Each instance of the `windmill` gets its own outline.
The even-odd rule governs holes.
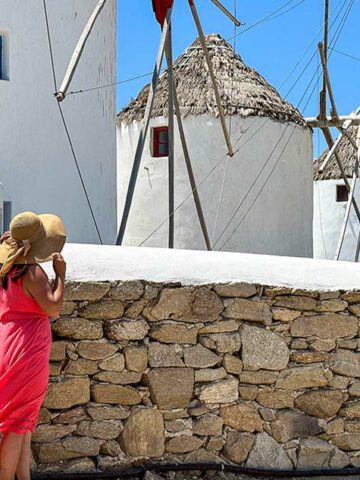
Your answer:
[[[349,221],[351,209],[353,207],[360,226],[360,209],[354,196],[357,180],[359,174],[360,156],[360,107],[351,114],[346,116],[339,115],[336,104],[329,73],[328,66],[328,34],[329,12],[330,0],[324,0],[324,41],[318,44],[319,53],[320,57],[323,75],[323,84],[319,99],[319,115],[315,118],[306,118],[307,124],[310,127],[320,128],[323,134],[329,150],[324,160],[319,167],[320,175],[328,167],[331,160],[335,159],[338,169],[339,169],[347,191],[348,197],[343,220],[335,252],[334,260],[339,260],[341,252],[343,248],[345,235]],[[351,181],[349,181],[340,157],[338,151],[344,139],[347,139],[353,150],[353,154],[355,158],[351,176]],[[360,227],[354,257],[355,262],[359,262],[360,248]],[[335,142],[330,127],[334,127],[340,132]],[[357,133],[355,138],[350,134],[349,130],[357,125]],[[330,101],[330,116],[327,116],[327,96]]]
[[[168,107],[169,129],[168,127],[169,143],[168,168],[169,186],[169,239],[168,244],[169,248],[174,248],[174,118],[176,117],[189,179],[199,220],[207,249],[211,251],[211,245],[200,200],[197,189],[186,140],[174,81],[173,72],[172,42],[171,25],[174,0],[152,0],[152,5],[156,19],[161,27],[161,37],[156,61],[152,77],[143,123],[139,136],[120,227],[115,244],[121,245],[125,232],[145,143],[147,135],[159,77],[164,56],[165,56],[168,68],[169,94]],[[201,23],[194,0],[187,0],[198,34],[212,82],[221,125],[227,148],[229,157],[234,155],[218,88]],[[99,0],[82,33],[70,61],[62,83],[55,96],[59,103],[65,99],[70,84],[88,37],[95,22],[107,0]],[[237,26],[241,23],[231,14],[219,0],[209,0]]]
[[[184,156],[198,216],[207,249],[212,250],[202,208],[196,185],[186,141],[174,80],[173,69],[171,23],[174,0],[153,0],[153,7],[156,19],[161,26],[162,34],[156,64],[154,70],[142,127],[140,133],[129,183],[123,214],[116,243],[121,244],[124,236],[134,191],[150,120],[163,58],[165,53],[168,69],[169,93],[168,105],[169,131],[169,147],[168,164],[169,186],[169,237],[168,244],[169,248],[174,248],[174,112],[176,115]],[[223,109],[204,34],[194,0],[188,0],[190,8],[197,30],[211,78],[222,128],[228,150],[229,156],[233,156],[233,151]],[[217,0],[210,0],[238,26],[240,22]]]

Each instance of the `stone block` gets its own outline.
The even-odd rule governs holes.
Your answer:
[[[320,418],[328,418],[337,414],[343,403],[347,400],[348,396],[341,391],[320,389],[315,391],[306,392],[296,397],[295,402],[295,407],[310,415]]]
[[[190,368],[155,368],[145,375],[145,379],[150,391],[151,400],[160,408],[166,409],[173,408],[180,408],[187,407],[193,395],[194,379],[194,370]]]
[[[260,301],[240,299],[235,300],[226,307],[223,313],[225,317],[234,319],[251,321],[264,324],[265,325],[270,325],[272,321],[272,314],[270,308],[266,302]]]
[[[227,376],[227,373],[225,369],[221,367],[222,368],[215,368],[205,369],[195,370],[195,382],[213,382],[217,380],[221,380]]]
[[[183,344],[187,344],[196,345],[197,339],[198,327],[189,327],[185,325],[178,324],[172,323],[164,323],[153,327],[149,333],[149,337],[160,342],[165,343]]]
[[[288,309],[292,309],[300,311],[309,311],[313,310],[316,306],[316,300],[312,298],[305,296],[288,296],[284,295],[286,296],[281,296],[275,297],[274,305],[277,307],[283,307]]]
[[[234,297],[247,298],[256,295],[257,291],[256,286],[252,284],[241,282],[236,283],[214,285],[214,289],[217,294],[222,297]]]
[[[316,366],[308,366],[304,367],[298,367],[290,368],[281,372],[280,373],[276,381],[275,388],[289,390],[299,390],[307,388],[318,387],[322,387],[326,386],[328,379],[326,375],[324,370],[320,367]]]
[[[143,408],[138,410],[133,411],[126,423],[121,437],[121,444],[123,449],[127,456],[132,457],[162,457],[165,447],[165,437],[163,417],[158,410]]]
[[[46,395],[42,405],[43,407],[51,409],[66,409],[76,405],[86,404],[90,399],[90,382],[88,377],[80,377],[78,378],[69,378],[61,379],[61,381],[54,383],[49,383]]]
[[[220,357],[208,349],[199,344],[192,347],[184,348],[183,353],[184,351],[184,362],[187,367],[202,368],[206,368],[211,367],[215,365],[220,362]]]
[[[180,355],[179,349],[176,345],[172,345],[157,343],[150,343],[148,347],[149,363],[150,367],[181,367],[185,366],[185,365]]]
[[[99,339],[103,337],[103,333],[102,322],[94,320],[89,320],[82,318],[65,317],[61,317],[52,323],[52,331],[61,337],[65,337],[74,339],[78,340],[87,339]]]
[[[118,353],[101,361],[99,364],[100,369],[110,372],[121,372],[124,370],[125,366],[125,362],[124,355],[120,353]]]
[[[330,363],[330,368],[333,372],[351,377],[360,377],[360,353],[354,353],[347,350],[339,349],[334,355]]]
[[[83,341],[78,344],[77,349],[78,354],[82,357],[87,359],[94,360],[102,360],[114,354],[118,350],[118,346],[107,342],[103,342]]]
[[[176,437],[169,440],[166,444],[166,451],[172,453],[187,453],[196,450],[201,447],[204,443],[204,441],[197,437],[193,436],[179,436],[181,437]]]
[[[141,281],[136,281],[132,281],[120,282],[116,287],[112,287],[109,292],[108,296],[113,299],[122,301],[123,302],[131,300],[138,300],[142,295],[144,291],[144,287]]]
[[[240,330],[242,346],[242,351],[241,355],[243,363],[244,370],[258,370],[262,369],[271,370],[280,370],[285,369],[288,363],[290,353],[285,341],[284,338],[277,334],[265,329],[250,325],[243,325]]]
[[[144,372],[147,367],[148,360],[147,349],[144,347],[138,346],[140,347],[134,346],[129,346],[124,349],[125,360],[126,364],[126,368],[131,371],[140,372]]]
[[[99,301],[108,293],[110,289],[110,283],[94,282],[66,282],[65,290],[64,301]]]
[[[225,457],[227,459],[235,463],[241,464],[245,462],[254,444],[255,440],[255,436],[253,435],[231,431],[229,431],[226,438],[226,442],[222,451],[222,453]]]
[[[298,437],[302,438],[314,436],[322,432],[317,419],[308,415],[300,414],[290,411],[280,411],[276,413],[275,421],[271,422],[272,435],[277,442],[284,443]]]
[[[294,468],[291,461],[283,447],[279,444],[269,435],[265,432],[256,435],[255,442],[246,462],[246,467],[259,468],[267,468],[273,470],[288,470]]]
[[[259,404],[265,407],[280,409],[285,408],[290,408],[294,406],[294,399],[293,392],[286,390],[281,390],[261,389],[258,394],[256,400]]]
[[[212,414],[208,414],[210,415],[205,415],[199,418],[196,422],[194,426],[193,432],[195,435],[206,436],[221,436],[222,434],[223,419],[222,418]]]
[[[263,432],[263,423],[261,418],[255,408],[249,405],[244,403],[245,404],[239,404],[221,407],[219,415],[223,420],[225,425],[227,425],[239,431],[250,432]]]
[[[234,378],[229,378],[204,387],[201,390],[199,396],[199,400],[207,404],[227,403],[231,403],[235,401],[239,398],[238,385],[238,381]]]
[[[112,440],[118,437],[122,430],[122,423],[120,422],[109,421],[89,420],[79,422],[76,434],[82,436],[107,440]]]
[[[143,319],[137,320],[116,319],[112,320],[107,320],[104,326],[105,334],[108,339],[122,342],[132,340],[143,340],[147,335],[149,330],[149,326],[147,322]]]
[[[294,321],[291,327],[291,335],[294,337],[310,337],[315,336],[324,339],[337,339],[343,337],[354,337],[358,331],[358,321],[356,317],[348,315],[347,316],[334,313],[330,313],[328,314],[324,314],[312,316],[302,316],[294,320]]]
[[[91,387],[91,394],[94,401],[100,403],[116,404],[125,406],[130,405],[135,405],[141,403],[141,396],[139,392],[135,389],[130,387],[126,387],[118,385],[104,384],[96,384]]]

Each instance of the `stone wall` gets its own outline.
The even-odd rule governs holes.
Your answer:
[[[314,292],[241,283],[186,286],[135,281],[68,283],[62,316],[52,322],[53,342],[48,390],[33,439],[34,466],[38,471],[59,470],[115,469],[148,461],[230,462],[251,467],[267,467],[276,469],[360,467],[360,369],[359,338],[360,292]]]

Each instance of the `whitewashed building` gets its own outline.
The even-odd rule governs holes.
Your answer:
[[[277,91],[257,72],[246,65],[229,44],[218,35],[213,34],[206,38],[236,155],[229,159],[221,128],[212,85],[201,46],[197,39],[174,63],[175,79],[190,155],[208,230],[214,250],[221,250],[312,257],[313,182],[312,177],[312,136],[299,112],[281,97]],[[168,103],[168,81],[166,71],[159,81],[150,128],[138,177],[123,244],[163,247],[168,246],[168,222],[151,235],[168,215],[167,107]],[[175,212],[175,248],[206,249],[192,196],[178,131],[175,119],[175,207],[182,205]],[[118,114],[117,122],[118,176],[118,219],[122,216],[130,174],[149,89],[146,85],[136,98]]]
[[[321,156],[314,162],[314,258],[321,258],[334,259],[344,219],[345,212],[348,199],[348,192],[343,180],[339,167],[334,157],[330,160],[325,170],[319,174],[319,168],[325,159],[328,152],[326,149]],[[343,260],[354,261],[359,234],[359,222],[353,207],[352,206],[350,213],[349,221],[346,229],[343,246],[341,250],[340,259]],[[343,137],[338,148],[338,154],[350,184],[355,162],[355,150],[347,138]],[[360,207],[360,187],[359,180],[357,180],[354,196],[359,207]],[[354,126],[349,128],[349,133],[355,142],[358,127]]]
[[[98,238],[53,93],[55,89],[53,80],[43,5],[41,0],[0,0],[0,169],[0,177],[4,185],[5,219],[23,210],[57,213],[63,217],[72,242],[99,243]],[[115,86],[84,93],[69,95],[62,104],[63,111],[98,226],[104,243],[114,243],[116,235],[116,177]],[[75,91],[115,82],[116,0],[108,0],[97,21],[86,45],[69,90]],[[61,83],[71,56],[81,33],[98,0],[46,0],[54,59],[57,85]]]

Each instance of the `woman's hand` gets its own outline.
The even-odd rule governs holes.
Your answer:
[[[63,257],[60,253],[55,253],[53,256],[53,268],[56,275],[57,276],[63,279],[65,278],[66,270],[66,263]]]

